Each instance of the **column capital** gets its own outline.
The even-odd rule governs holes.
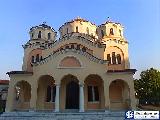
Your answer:
[[[60,86],[60,83],[59,82],[55,82],[55,86]]]
[[[79,82],[79,86],[82,87],[84,87],[84,82]]]

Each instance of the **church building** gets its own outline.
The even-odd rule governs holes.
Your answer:
[[[93,110],[100,111],[136,109],[136,106],[133,76],[136,70],[130,68],[128,49],[128,42],[124,36],[123,31],[124,27],[119,23],[113,22],[109,20],[103,24],[98,26],[84,19],[78,17],[77,18],[65,23],[59,28],[59,34],[50,26],[45,23],[32,27],[29,32],[30,38],[27,43],[23,45],[24,53],[22,71],[11,71],[7,73],[10,78],[6,108],[6,111],[41,111],[50,110],[54,112],[60,112],[72,110],[82,112]]]

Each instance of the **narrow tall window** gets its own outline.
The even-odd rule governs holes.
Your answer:
[[[110,54],[107,54],[107,60],[109,63],[110,65],[111,63],[111,59]]]
[[[31,34],[32,38],[34,37],[34,33]]]
[[[51,33],[48,33],[48,40],[51,39]]]
[[[68,44],[65,48],[65,49],[69,49],[69,48]]]
[[[39,54],[37,54],[36,57],[36,62],[39,62]]]
[[[42,55],[40,58],[40,61],[44,60],[43,59]]]
[[[69,32],[67,27],[67,29],[67,35]]]
[[[76,26],[76,31],[78,34],[78,26]]]
[[[116,64],[116,59],[115,52],[112,52],[112,64]]]
[[[71,47],[71,49],[74,49],[74,44],[72,44]]]
[[[49,86],[47,86],[47,93],[46,102],[50,102],[51,100],[51,87]]]
[[[89,33],[89,28],[87,26],[86,31],[88,35]]]
[[[31,62],[34,63],[34,56],[32,56]]]
[[[117,60],[118,64],[121,64],[121,58],[120,54],[117,54]]]
[[[38,38],[41,38],[41,31],[39,31],[38,36]]]
[[[96,28],[95,34],[98,34],[98,30]]]
[[[120,29],[119,32],[120,36],[122,36],[122,33]]]
[[[104,36],[104,32],[105,31],[101,30],[102,39]]]
[[[77,45],[77,48],[75,49],[80,50],[80,45]]]
[[[110,35],[114,35],[113,28],[110,28]]]
[[[86,52],[86,48],[84,46],[82,49],[83,52]]]
[[[56,86],[51,87],[51,86],[48,85],[47,90],[46,102],[55,102],[56,92]]]

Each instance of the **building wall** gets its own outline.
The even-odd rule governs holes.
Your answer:
[[[78,84],[84,84],[84,106],[85,110],[96,109],[111,109],[130,108],[135,109],[135,98],[134,94],[133,73],[129,72],[108,73],[107,70],[121,70],[130,69],[128,51],[128,43],[125,39],[123,35],[123,28],[120,24],[114,23],[106,23],[97,27],[89,22],[79,21],[75,21],[64,24],[59,30],[60,32],[60,39],[56,41],[55,37],[56,33],[54,32],[53,40],[52,42],[46,39],[46,36],[48,32],[48,28],[47,30],[39,28],[39,27],[31,31],[30,30],[31,40],[26,44],[32,44],[24,49],[24,55],[22,71],[32,71],[33,74],[10,74],[11,81],[9,87],[9,95],[7,101],[7,106],[6,111],[11,111],[16,108],[15,95],[15,86],[18,82],[23,81],[27,81],[31,87],[30,91],[31,95],[30,102],[28,103],[18,104],[20,109],[36,109],[40,110],[55,109],[55,103],[45,102],[46,92],[46,85],[50,84],[55,85],[60,85],[60,110],[65,110],[66,84],[71,80],[67,78],[64,81],[64,76],[71,75],[75,77]],[[100,92],[100,102],[91,102],[93,103],[87,101],[87,85],[90,84],[97,85]],[[111,65],[94,61],[93,57],[99,59],[103,60],[107,60],[107,54],[112,54],[110,53],[114,52],[121,55],[122,60],[121,64],[115,65]],[[69,50],[59,52],[53,55],[54,52],[58,51],[62,48],[64,48],[68,45],[75,44],[75,43],[87,48],[87,51],[92,57],[87,57],[86,53],[81,51],[81,53],[74,51],[76,50],[68,51]],[[38,54],[43,58],[48,57],[46,59],[31,67],[29,62],[32,56]],[[43,30],[42,39],[35,40],[39,30]],[[110,86],[113,81],[120,81],[119,85]],[[91,75],[93,75],[92,82],[85,79]],[[121,99],[123,100],[117,103],[113,103],[114,99]],[[110,28],[113,28],[114,35],[110,35]],[[44,43],[49,45],[45,47],[38,44],[42,44]],[[104,36],[101,35],[101,30],[105,31],[104,32]],[[104,46],[99,47],[100,41]],[[43,76],[51,76],[49,77],[44,79]],[[78,25],[78,32],[75,30]],[[32,36],[32,32],[35,32],[34,36]],[[87,28],[89,29],[89,33],[87,33]],[[73,32],[72,36],[68,35]],[[82,34],[90,34],[87,36]],[[50,47],[49,43],[53,43]],[[44,81],[40,81],[43,77]],[[95,36],[93,38],[88,36]],[[119,30],[121,30],[121,35],[119,31]],[[128,99],[131,101],[126,101]],[[69,59],[65,59],[68,57]]]

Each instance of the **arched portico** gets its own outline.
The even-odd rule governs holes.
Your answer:
[[[50,110],[55,109],[55,98],[56,92],[55,81],[53,77],[49,75],[44,75],[40,77],[38,81],[37,97],[37,110]]]
[[[27,81],[21,80],[23,81],[20,81],[15,84],[14,92],[15,96],[14,94],[15,98],[14,100],[15,110],[29,110],[30,108],[31,91],[31,86]]]
[[[85,86],[84,89],[85,93],[84,97],[85,101],[85,109],[88,110],[93,110],[104,109],[104,87],[102,78],[98,75],[94,74],[91,74],[87,76],[85,80],[84,85]]]
[[[110,83],[109,90],[110,107],[111,110],[122,110],[129,109],[130,107],[130,91],[129,86],[124,80],[120,80],[118,79],[116,80],[115,80]]]

